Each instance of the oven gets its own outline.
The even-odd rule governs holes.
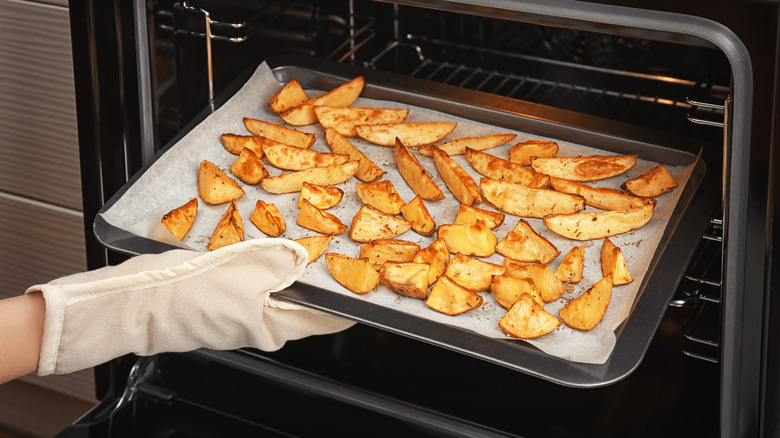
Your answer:
[[[163,251],[167,246],[110,227],[100,217],[156,160],[232,97],[262,63],[283,83],[296,78],[312,89],[326,90],[348,78],[364,75],[368,97],[396,100],[545,137],[599,144],[626,154],[652,143],[664,158],[685,154],[697,164],[680,202],[686,206],[662,241],[627,321],[616,330],[617,345],[603,364],[584,364],[553,357],[522,344],[490,339],[441,324],[379,312],[354,312],[350,299],[323,299],[304,286],[286,291],[286,299],[359,320],[357,325],[341,333],[295,341],[274,354],[249,349],[121,358],[94,369],[100,405],[59,435],[63,437],[113,436],[410,436],[780,436],[780,381],[778,373],[777,235],[776,152],[778,117],[778,6],[774,1],[693,2],[599,1],[264,1],[260,2],[72,0],[70,6],[89,268],[115,263],[135,253]]]

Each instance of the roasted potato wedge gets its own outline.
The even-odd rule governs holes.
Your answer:
[[[367,183],[356,182],[355,187],[358,196],[364,204],[370,205],[387,214],[394,215],[400,214],[401,210],[405,203],[394,187],[391,181],[387,180],[382,181]]]
[[[432,151],[435,163],[440,175],[455,198],[462,203],[470,205],[480,204],[482,200],[479,189],[471,176],[456,163],[446,152],[434,147]]]
[[[529,278],[533,280],[536,289],[544,302],[547,303],[557,300],[566,292],[566,286],[556,276],[549,266],[544,264],[519,262],[505,259],[504,264],[507,269],[506,274],[513,277],[522,278]]]
[[[414,256],[412,261],[418,263],[425,263],[429,264],[430,268],[428,275],[428,281],[429,285],[434,283],[445,271],[450,259],[450,254],[443,239],[439,238],[432,243],[432,244],[425,248],[419,250]]]
[[[578,330],[588,331],[596,327],[603,318],[611,300],[612,292],[612,282],[610,277],[605,277],[600,280],[584,293],[559,310],[559,316],[568,326]]]
[[[308,201],[304,199],[300,204],[299,214],[296,223],[300,226],[324,234],[339,234],[345,232],[348,227],[341,222],[335,215],[324,211],[316,207]]]
[[[490,149],[506,143],[514,139],[516,134],[497,134],[482,137],[470,137],[457,139],[434,146],[426,146],[419,149],[419,152],[424,155],[431,156],[433,155],[432,151],[433,147],[437,147],[451,156],[466,154],[466,149],[470,149],[480,151]]]
[[[310,264],[319,258],[327,249],[334,236],[332,235],[314,235],[293,240],[301,245],[306,249],[308,256],[308,264]]]
[[[433,287],[426,301],[426,305],[432,309],[450,316],[458,315],[477,308],[481,306],[483,302],[483,298],[478,294],[459,285],[444,274]]]
[[[312,146],[316,139],[314,134],[304,132],[272,123],[257,119],[249,118],[244,118],[243,121],[247,130],[255,135],[261,136],[282,143],[303,148],[308,148]]]
[[[613,285],[621,285],[631,283],[633,279],[627,266],[626,261],[621,249],[613,244],[610,239],[605,237],[603,242],[601,254],[601,266],[603,277],[611,276]]]
[[[519,299],[522,294],[529,294],[540,306],[544,306],[545,304],[540,295],[536,292],[533,280],[529,278],[520,278],[503,275],[496,275],[491,279],[490,289],[498,303],[506,309],[510,309],[515,302]]]
[[[373,162],[347,139],[332,128],[326,128],[325,133],[326,141],[332,152],[339,154],[346,154],[350,156],[350,160],[355,160],[359,162],[358,168],[355,173],[356,178],[364,182],[371,182],[377,180],[383,176],[385,172],[377,165]]]
[[[318,97],[310,99],[298,106],[288,109],[278,115],[288,124],[296,126],[302,126],[314,124],[318,121],[314,108],[318,106],[339,107],[345,107],[350,105],[358,98],[364,87],[364,77],[358,76]]]
[[[405,122],[401,123],[388,123],[376,124],[356,125],[355,129],[358,136],[371,143],[383,146],[393,147],[396,143],[396,139],[399,139],[404,146],[412,148],[436,143],[453,131],[457,124],[456,122],[430,122],[408,123]]]
[[[506,213],[522,217],[541,218],[551,214],[575,213],[585,208],[585,203],[582,197],[547,189],[536,189],[521,185],[483,178],[480,184],[484,197],[493,205],[500,210]]]
[[[628,232],[640,228],[649,222],[653,216],[654,204],[648,204],[639,208],[615,211],[607,211],[592,213],[588,212],[568,214],[552,214],[544,217],[543,222],[550,230],[564,237],[580,241],[604,238]]]
[[[380,239],[397,237],[409,230],[412,226],[403,219],[383,213],[370,205],[363,205],[353,218],[350,230],[350,238],[355,241],[365,243]]]
[[[460,204],[460,206],[454,224],[468,224],[480,221],[484,222],[488,227],[492,229],[500,226],[503,222],[505,217],[504,213],[491,211],[477,208],[466,204]]]
[[[596,181],[613,177],[621,174],[632,168],[636,164],[637,155],[613,155],[609,156],[597,155],[581,157],[532,157],[530,166],[536,171],[554,177],[581,182]]]
[[[361,246],[360,251],[360,257],[369,259],[376,270],[379,270],[383,263],[390,261],[395,262],[412,262],[415,255],[420,249],[419,245],[413,242],[399,239],[378,239]]]
[[[357,169],[359,163],[356,161],[350,161],[340,165],[328,167],[320,167],[299,171],[293,172],[265,178],[260,182],[263,189],[270,193],[275,194],[291,193],[300,191],[304,182],[324,186],[335,185],[346,181],[352,177]]]
[[[404,146],[399,139],[396,139],[395,152],[395,156],[399,172],[411,189],[425,200],[439,200],[444,199],[444,195],[440,188],[434,182],[429,175],[409,149]]]
[[[210,251],[235,243],[240,242],[244,240],[244,232],[243,223],[237,207],[234,201],[231,201],[225,213],[218,223],[208,243],[207,248]]]
[[[487,257],[495,253],[495,249],[497,242],[497,237],[489,227],[483,222],[479,221],[471,224],[448,224],[439,226],[437,232],[439,237],[445,240],[448,250],[452,253],[462,253],[466,255],[470,255],[482,257]]]
[[[215,205],[229,202],[239,198],[245,194],[244,190],[240,186],[236,181],[231,178],[217,166],[209,161],[205,160],[201,162],[197,179],[198,191],[201,198],[208,204]]]
[[[633,208],[638,208],[650,202],[656,201],[634,196],[619,190],[610,188],[595,188],[582,183],[556,178],[550,178],[550,185],[556,190],[566,193],[582,196],[586,204],[599,209],[606,210],[625,210]]]
[[[268,204],[261,200],[257,200],[255,209],[254,210],[250,217],[250,221],[265,234],[271,237],[277,237],[286,231],[286,226],[283,218],[276,206],[273,204]]]
[[[405,220],[410,223],[413,230],[422,235],[427,236],[436,231],[436,224],[426,207],[422,198],[418,194],[412,200],[401,207],[401,213]]]
[[[522,339],[531,339],[539,337],[554,331],[559,327],[561,323],[556,317],[545,310],[543,306],[539,305],[530,294],[524,293],[520,297],[512,306],[504,316],[498,323],[500,329],[510,336]]]
[[[295,79],[292,79],[278,92],[269,100],[268,111],[277,115],[287,110],[300,105],[307,101],[309,99],[299,82]]]
[[[472,257],[467,256],[461,253],[457,253],[448,264],[445,273],[447,277],[456,283],[465,288],[472,291],[482,291],[487,290],[490,286],[493,275],[504,275],[506,271],[506,267],[485,261]]]
[[[508,258],[518,261],[525,262],[537,262],[546,264],[555,259],[561,252],[548,240],[536,232],[527,221],[520,219],[514,228],[508,232],[506,236],[497,243],[496,251]]]
[[[264,145],[265,156],[269,163],[280,169],[297,171],[309,169],[317,167],[331,167],[346,163],[350,160],[349,155],[320,152],[312,149],[307,149],[288,145],[276,142],[277,143]]]
[[[630,179],[621,185],[623,189],[636,196],[648,198],[653,198],[659,196],[672,190],[678,186],[677,182],[674,179],[663,164],[661,164],[648,171],[643,173],[637,177]]]
[[[255,135],[238,135],[230,133],[221,134],[221,141],[225,149],[229,152],[236,155],[240,154],[245,148],[251,149],[259,158],[263,158],[263,149],[262,149],[264,137]]]
[[[391,290],[401,295],[413,298],[423,299],[427,298],[429,265],[424,263],[404,262],[387,262],[382,264],[379,272],[382,279],[382,283]]]
[[[197,216],[198,208],[198,202],[197,198],[193,198],[183,205],[172,210],[164,215],[161,221],[162,225],[175,237],[181,241],[191,228]]]
[[[314,111],[320,124],[325,128],[332,128],[345,137],[355,137],[358,135],[355,129],[355,125],[360,125],[385,123],[400,123],[404,121],[409,113],[409,109],[374,108],[352,107],[333,107],[319,106],[314,108]]]
[[[509,152],[509,161],[523,166],[530,165],[532,157],[553,157],[557,155],[558,151],[558,147],[557,143],[551,141],[537,140],[530,140],[518,143],[511,148]]]
[[[371,263],[366,259],[353,258],[337,253],[326,253],[325,256],[327,268],[336,281],[346,288],[354,293],[362,295],[374,290],[378,285],[381,280],[380,274],[372,268]]]
[[[556,277],[563,283],[577,283],[581,281],[584,268],[584,263],[585,245],[572,247],[557,268],[555,272]]]
[[[269,176],[269,173],[258,156],[254,153],[252,149],[244,148],[231,166],[230,171],[246,184],[256,184],[264,178]]]
[[[299,198],[298,207],[300,209],[303,200],[306,200],[319,209],[324,210],[334,207],[342,200],[344,192],[339,187],[324,186],[303,182],[302,185]]]
[[[534,188],[543,188],[548,185],[549,179],[547,175],[531,170],[519,165],[484,152],[469,149],[465,150],[467,158],[471,166],[478,172],[487,178],[510,183],[519,184]]]

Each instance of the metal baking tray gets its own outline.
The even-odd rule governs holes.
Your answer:
[[[352,296],[328,292],[314,285],[298,282],[276,295],[293,302],[349,318],[360,322],[469,355],[562,385],[576,387],[598,387],[616,382],[627,376],[640,364],[697,244],[719,200],[719,190],[703,190],[707,176],[705,164],[696,157],[697,142],[625,124],[415,78],[306,57],[276,57],[267,61],[278,81],[283,84],[294,78],[306,88],[327,90],[361,74],[367,81],[361,97],[393,101],[438,111],[494,126],[521,131],[535,135],[586,144],[613,153],[637,153],[644,159],[674,165],[693,164],[693,170],[671,216],[641,284],[629,316],[616,330],[616,345],[604,364],[579,363],[551,356],[522,341],[487,337],[472,331],[386,308]],[[188,132],[208,117],[215,110],[208,107],[103,206],[94,222],[94,231],[98,240],[109,249],[131,255],[161,252],[174,248],[168,244],[133,234],[110,224],[102,217],[149,168]],[[218,108],[238,90],[248,76],[248,71],[215,100],[214,108]]]

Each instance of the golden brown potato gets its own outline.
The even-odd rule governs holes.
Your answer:
[[[518,278],[530,278],[534,281],[535,288],[545,303],[549,303],[558,299],[565,293],[566,287],[555,275],[549,266],[544,264],[519,262],[505,259],[504,264],[507,269],[506,274]]]
[[[444,194],[431,178],[413,154],[396,138],[395,154],[398,170],[402,177],[413,191],[424,199],[429,200],[439,200],[444,199]]]
[[[301,190],[304,182],[324,186],[335,185],[346,181],[352,177],[357,169],[358,165],[358,161],[350,161],[340,165],[328,167],[320,167],[278,175],[276,176],[264,178],[261,182],[262,188],[268,192],[274,194],[278,194],[298,192]]]
[[[509,310],[499,322],[499,328],[510,336],[522,339],[532,339],[542,336],[555,330],[560,326],[560,322],[556,317],[545,310],[543,306],[539,305],[529,294],[525,293],[515,302]]]
[[[459,208],[455,222],[455,224],[468,224],[480,221],[484,222],[488,227],[492,229],[500,226],[503,222],[505,217],[504,213],[491,211],[477,208],[466,204],[461,204]]]
[[[382,279],[382,283],[394,292],[408,297],[422,299],[427,298],[428,278],[429,265],[424,263],[404,262],[385,262],[381,267],[379,272]]]
[[[471,224],[448,224],[439,226],[437,231],[440,238],[444,239],[448,249],[452,253],[462,253],[466,255],[470,255],[482,257],[487,257],[495,253],[495,249],[497,242],[497,237],[489,227],[483,222],[479,221]]]
[[[468,311],[476,309],[482,305],[483,299],[480,295],[461,286],[444,275],[437,282],[432,289],[426,301],[427,306],[439,312],[452,316],[461,314]]]
[[[327,249],[334,236],[332,235],[314,235],[293,240],[301,245],[306,249],[308,256],[308,264],[310,264],[319,258]]]
[[[251,149],[259,158],[263,158],[263,149],[262,149],[264,137],[253,135],[238,135],[230,133],[221,134],[221,141],[225,149],[229,152],[236,155],[240,154],[245,148]]]
[[[164,215],[161,221],[162,225],[175,237],[181,241],[191,228],[197,215],[198,209],[198,202],[197,198],[193,198],[183,205],[172,210]]]
[[[482,291],[486,290],[490,287],[491,279],[494,275],[505,275],[506,269],[504,266],[484,261],[458,252],[449,263],[444,274],[450,279],[461,286],[469,290],[476,291]]]
[[[527,221],[520,219],[516,225],[496,246],[496,251],[508,258],[523,262],[538,262],[546,264],[555,259],[561,252],[548,240],[536,232]]]
[[[586,331],[590,330],[596,327],[603,318],[611,300],[612,292],[612,282],[610,277],[605,277],[597,282],[593,287],[572,301],[564,307],[560,309],[559,314],[564,323],[575,329]]]
[[[365,294],[375,289],[381,280],[380,274],[372,268],[371,263],[366,259],[357,259],[336,253],[326,253],[325,255],[327,268],[336,281],[349,290],[357,294]]]
[[[543,188],[547,186],[549,181],[549,176],[526,168],[520,165],[483,152],[467,149],[466,154],[468,161],[475,170],[487,178],[510,183],[519,184],[534,188]]]
[[[633,279],[627,266],[625,258],[620,248],[616,247],[609,239],[605,237],[603,242],[601,254],[601,265],[603,276],[606,277],[611,276],[613,285],[621,285],[631,283]]]
[[[208,204],[215,205],[229,202],[239,198],[245,194],[244,190],[239,185],[239,184],[222,171],[218,166],[204,159],[200,165],[197,181],[198,189],[200,197]]]
[[[439,141],[455,129],[457,122],[430,122],[408,123],[404,122],[402,123],[389,123],[360,125],[354,126],[358,136],[371,143],[379,145],[393,147],[396,143],[396,139],[400,139],[401,143],[405,146],[410,148],[432,144]]]
[[[308,148],[312,146],[316,140],[314,134],[307,133],[294,129],[257,119],[249,118],[244,118],[243,121],[247,130],[256,135],[268,138],[277,142],[283,143],[294,146],[304,148]]]
[[[231,166],[230,171],[246,184],[256,184],[264,178],[269,176],[269,173],[258,156],[249,148],[245,148],[239,155]]]
[[[418,263],[425,263],[429,264],[430,268],[428,275],[428,281],[429,285],[434,283],[445,271],[450,259],[450,254],[443,239],[439,238],[432,243],[432,244],[425,248],[419,250],[414,256],[412,261]]]
[[[352,107],[333,107],[319,106],[314,108],[314,111],[320,124],[325,128],[329,128],[333,129],[345,137],[356,137],[357,133],[355,129],[355,125],[361,125],[385,123],[399,123],[404,121],[408,115],[409,109],[372,108]]]
[[[601,180],[620,175],[635,166],[637,155],[614,155],[610,156],[594,155],[582,157],[532,157],[530,166],[536,171],[554,177],[570,180],[584,182]]]
[[[406,221],[410,223],[413,230],[422,235],[427,236],[436,231],[436,224],[426,207],[422,198],[418,194],[412,200],[401,207],[401,213]]]
[[[255,209],[254,210],[250,217],[250,221],[257,226],[257,228],[265,234],[271,237],[277,237],[286,231],[286,226],[282,216],[274,204],[268,204],[261,200],[257,200]]]
[[[385,172],[342,135],[332,128],[326,128],[325,132],[326,140],[332,152],[339,154],[345,154],[350,156],[350,160],[354,160],[359,162],[359,166],[355,173],[356,178],[364,182],[371,182],[377,180],[383,176]]]
[[[572,247],[558,267],[555,273],[556,277],[563,283],[578,283],[582,278],[584,267],[584,261],[585,245]]]
[[[390,261],[395,262],[412,262],[415,255],[420,249],[419,245],[409,241],[398,239],[378,239],[361,246],[360,251],[360,257],[369,259],[375,269],[379,270],[383,263]]]
[[[679,186],[663,164],[659,165],[644,173],[623,183],[621,187],[636,196],[648,198],[654,198],[670,191]]]
[[[543,222],[550,230],[564,237],[582,241],[602,238],[620,234],[640,228],[649,222],[653,216],[654,204],[649,204],[642,207],[627,210],[613,211],[606,211],[594,213],[553,214],[544,217]]]
[[[577,212],[585,208],[585,202],[580,196],[563,193],[553,190],[532,188],[518,184],[514,184],[483,178],[480,184],[484,197],[493,205],[500,210],[506,213],[522,217],[540,218],[557,213],[561,214]]]
[[[351,105],[359,96],[364,86],[364,79],[361,75],[349,81],[344,83],[322,95],[318,97],[310,99],[300,105],[289,109],[278,115],[287,123],[296,126],[303,126],[312,124],[318,121],[314,108],[317,106],[344,107]]]
[[[317,167],[327,167],[336,166],[348,162],[350,158],[349,155],[328,153],[292,146],[277,142],[274,144],[265,144],[264,147],[265,156],[269,163],[280,169],[297,171],[309,169]]]
[[[509,152],[509,161],[525,166],[531,164],[531,157],[553,157],[557,155],[558,149],[557,143],[551,141],[537,140],[530,140],[518,143],[511,148]]]
[[[503,275],[496,275],[491,279],[490,289],[498,303],[506,309],[510,309],[515,302],[524,294],[528,294],[532,296],[534,300],[541,306],[545,304],[538,292],[535,290],[535,286],[532,279],[528,278],[520,278]]]
[[[277,115],[289,109],[300,105],[307,101],[308,97],[298,81],[296,79],[292,79],[278,92],[270,99],[268,107],[269,112]]]
[[[235,243],[240,242],[244,240],[244,232],[242,220],[234,201],[231,201],[225,213],[218,223],[208,243],[207,248],[210,251]]]
[[[480,191],[476,184],[469,174],[464,170],[442,150],[435,148],[432,151],[435,163],[441,177],[455,198],[463,204],[474,205],[482,202]]]
[[[300,211],[296,223],[300,226],[324,234],[341,234],[349,228],[341,222],[335,215],[324,211],[314,206],[308,201],[304,199],[300,205]]]
[[[419,149],[420,153],[424,155],[431,156],[433,147],[437,147],[451,156],[466,154],[466,149],[470,149],[480,151],[496,147],[511,141],[517,135],[513,134],[496,134],[482,137],[470,137],[457,139],[434,146],[426,146]]]
[[[400,214],[401,210],[405,203],[394,187],[391,181],[387,180],[382,181],[367,183],[356,182],[355,187],[358,196],[364,204],[370,205],[387,214],[394,215]]]
[[[300,210],[303,200],[306,200],[319,209],[324,210],[334,207],[343,199],[343,190],[337,187],[325,186],[303,182],[302,185],[299,198],[298,207]]]
[[[369,205],[363,205],[353,218],[350,230],[350,238],[355,241],[365,243],[379,239],[397,237],[409,230],[411,226],[408,222],[395,216],[386,214]]]
[[[634,196],[619,190],[610,188],[595,188],[582,183],[556,178],[550,178],[550,183],[553,188],[561,192],[582,196],[586,204],[599,209],[606,210],[625,210],[633,208],[638,208],[651,202],[656,201]]]

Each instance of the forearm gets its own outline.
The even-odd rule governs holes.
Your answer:
[[[41,293],[34,293],[0,300],[0,384],[4,383],[37,370],[40,354],[43,334],[45,311],[45,302]]]

